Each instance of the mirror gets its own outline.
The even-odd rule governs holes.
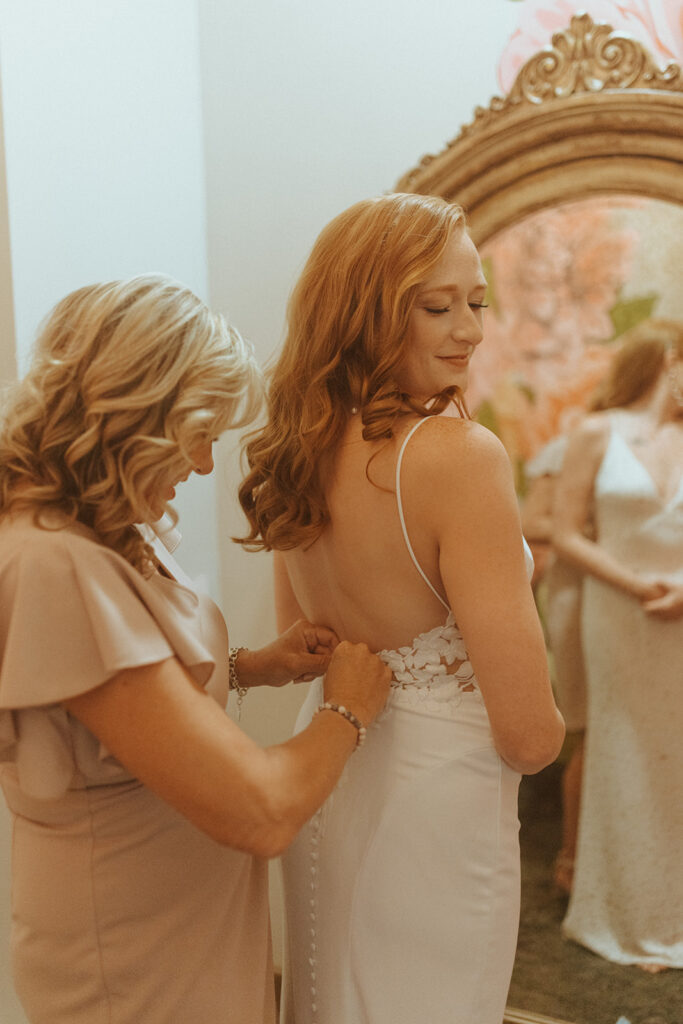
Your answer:
[[[609,357],[610,346],[626,328],[651,314],[683,320],[683,298],[679,281],[683,232],[683,73],[674,63],[662,70],[640,43],[581,13],[523,66],[507,96],[492,99],[439,155],[426,156],[396,184],[396,190],[436,194],[455,200],[465,207],[472,236],[480,250],[490,285],[487,337],[479,367],[474,365],[469,403],[476,417],[497,431],[511,454],[523,492],[525,463],[550,437],[570,427],[583,408]],[[622,1015],[632,1024],[673,1024],[680,1011],[680,980],[677,970],[654,976],[612,963],[563,938],[560,929],[567,902],[552,889],[552,859],[560,844],[560,764],[523,780],[521,792],[523,887],[520,937],[506,1024],[616,1024]]]

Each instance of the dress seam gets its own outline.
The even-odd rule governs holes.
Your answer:
[[[106,998],[108,1024],[113,1024],[112,997],[108,986],[104,964],[104,958],[101,943],[95,894],[94,873],[95,839],[93,817],[90,795],[86,787],[85,793],[87,805],[89,827],[90,849],[89,881],[91,892],[91,901],[94,930],[94,943],[99,964],[102,989]]]

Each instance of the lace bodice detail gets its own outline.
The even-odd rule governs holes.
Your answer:
[[[393,676],[389,704],[431,711],[442,711],[455,708],[461,701],[463,692],[479,692],[478,684],[468,657],[463,638],[454,620],[453,614],[450,610],[445,623],[415,637],[410,646],[403,646],[397,649],[379,651],[378,655],[392,671]]]

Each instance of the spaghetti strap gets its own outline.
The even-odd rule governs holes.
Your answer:
[[[444,600],[433,585],[422,568],[417,559],[410,541],[406,527],[402,504],[400,478],[400,473],[404,452],[409,441],[416,431],[429,417],[423,417],[417,421],[408,432],[401,445],[396,464],[396,495],[398,511],[404,539],[410,556],[419,573],[430,589],[445,608],[450,611],[449,605]]]

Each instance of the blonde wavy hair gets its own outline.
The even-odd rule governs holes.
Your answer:
[[[361,411],[364,440],[390,439],[400,418],[410,414],[437,415],[453,400],[463,415],[468,415],[460,389],[451,385],[425,404],[400,391],[394,375],[405,355],[408,323],[420,287],[443,253],[454,231],[466,229],[463,208],[437,197],[408,194],[391,194],[358,202],[330,222],[318,238],[289,301],[287,333],[282,352],[269,373],[268,422],[248,438],[244,451],[249,468],[238,495],[251,529],[247,536],[235,539],[249,549],[286,549],[313,542],[329,519],[323,484],[353,409]]]
[[[36,524],[47,527],[46,510],[55,510],[94,529],[101,542],[119,553],[140,571],[151,572],[151,551],[133,524],[156,520],[150,504],[173,480],[183,476],[192,464],[191,452],[229,427],[251,423],[262,403],[262,378],[250,346],[220,316],[212,313],[189,289],[161,274],[145,274],[128,280],[97,284],[79,289],[60,301],[41,326],[28,375],[10,389],[0,423],[0,518],[13,510],[33,510]]]
[[[641,322],[622,335],[618,349],[614,353],[608,372],[597,388],[590,403],[590,410],[597,411],[626,406],[642,397],[655,383],[664,369],[666,350],[673,349],[678,359],[683,359],[683,324],[677,321],[661,318],[649,318]]]

